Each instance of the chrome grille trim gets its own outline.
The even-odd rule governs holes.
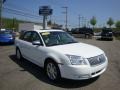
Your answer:
[[[88,58],[87,58],[91,66],[99,65],[105,62],[106,60],[105,56],[102,54],[94,57]]]

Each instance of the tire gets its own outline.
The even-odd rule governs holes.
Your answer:
[[[16,48],[16,57],[18,60],[22,60],[22,56],[20,51],[19,48]]]
[[[45,72],[49,80],[56,82],[56,81],[60,80],[61,77],[59,68],[57,64],[58,63],[53,62],[55,61],[49,60],[51,61],[47,61],[45,65]]]

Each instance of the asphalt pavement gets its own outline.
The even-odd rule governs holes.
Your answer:
[[[77,80],[79,81],[63,79],[56,83],[49,81],[44,73],[44,70],[41,68],[30,62],[26,60],[23,60],[22,62],[16,59],[15,54],[15,49],[14,45],[0,45],[0,90],[70,90],[68,89],[73,90],[119,90],[120,88],[120,41],[116,40],[110,41],[104,41],[92,39],[78,39],[78,41],[94,45],[104,50],[108,58],[109,62],[109,64],[107,70],[99,77],[87,80]]]

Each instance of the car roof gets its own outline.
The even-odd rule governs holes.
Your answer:
[[[12,33],[12,31],[8,30],[4,30],[6,31],[0,31],[0,33],[8,32]]]
[[[50,30],[47,29],[45,30],[35,30],[33,31],[42,32],[55,32],[59,31],[60,32],[65,32],[63,30],[53,29],[48,29]]]

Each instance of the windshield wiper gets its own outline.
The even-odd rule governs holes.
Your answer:
[[[70,41],[72,42],[67,42],[66,44],[76,43],[78,42],[76,42]]]
[[[50,44],[47,46],[51,46],[60,45],[56,43],[55,43],[54,44]]]

